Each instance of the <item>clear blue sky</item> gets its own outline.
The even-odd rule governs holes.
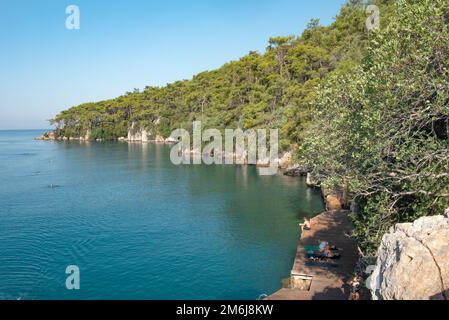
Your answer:
[[[161,85],[178,80],[190,78],[201,71],[214,69],[231,60],[235,60],[253,50],[264,52],[269,37],[301,33],[310,19],[319,17],[323,24],[330,24],[345,0],[145,0],[43,0],[39,1],[15,0],[0,0],[0,129],[49,128],[47,120],[64,109],[85,102],[114,98],[134,88],[143,88],[148,85]],[[81,13],[81,30],[69,30],[65,29],[66,7],[72,4],[78,5]]]

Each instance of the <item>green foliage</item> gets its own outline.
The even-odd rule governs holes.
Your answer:
[[[414,0],[410,1],[400,1],[389,14],[394,17],[385,29],[372,33],[368,51],[361,65],[335,71],[320,86],[314,106],[313,124],[308,129],[306,138],[300,149],[301,160],[318,173],[327,177],[325,183],[329,185],[340,185],[347,180],[361,207],[360,213],[354,216],[357,228],[356,233],[366,252],[373,253],[385,231],[396,222],[410,222],[421,216],[440,214],[449,206],[449,138],[449,3],[445,0]]]
[[[68,136],[81,136],[90,128],[93,138],[114,139],[125,135],[134,122],[135,127],[145,127],[154,135],[159,134],[167,137],[173,130],[179,128],[190,129],[193,120],[203,120],[203,127],[226,128],[280,128],[281,145],[285,148],[302,140],[304,130],[311,121],[310,105],[315,96],[316,88],[329,72],[344,66],[358,63],[366,46],[368,37],[365,28],[366,13],[364,11],[365,6],[362,0],[352,0],[343,8],[333,24],[329,26],[321,26],[318,20],[312,20],[301,36],[274,37],[270,39],[266,52],[262,54],[251,52],[240,60],[228,63],[217,70],[200,73],[188,81],[179,81],[163,87],[148,87],[140,93],[137,89],[115,99],[77,106],[60,113],[52,122],[59,127],[58,134]]]

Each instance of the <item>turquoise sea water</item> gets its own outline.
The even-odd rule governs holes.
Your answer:
[[[281,279],[289,276],[299,235],[298,224],[306,216],[311,216],[323,209],[320,194],[306,188],[302,179],[279,176],[259,176],[255,167],[239,166],[173,166],[169,159],[170,146],[152,144],[57,142],[33,141],[43,131],[0,131],[0,299],[257,299],[259,295],[272,293],[281,287]],[[80,269],[80,290],[70,291],[65,286],[67,265],[77,265]]]

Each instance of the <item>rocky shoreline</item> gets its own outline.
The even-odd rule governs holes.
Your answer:
[[[105,140],[99,138],[95,139],[91,138],[91,134],[87,132],[85,136],[77,137],[58,136],[52,131],[48,131],[50,132],[45,132],[42,136],[36,137],[35,140],[42,141],[81,141],[90,142],[92,141],[101,142]],[[119,137],[114,141],[125,142],[139,142],[143,143],[150,142],[166,144],[173,144],[178,142],[171,137],[167,138],[164,138],[160,135],[156,135],[154,139],[149,139],[148,136],[136,135],[128,135],[128,137]]]
[[[178,143],[178,141],[172,137],[165,138],[161,135],[157,135],[151,138],[149,132],[144,129],[136,130],[132,127],[129,131],[127,137],[119,137],[113,141],[133,143],[152,143],[172,145]],[[101,142],[104,140],[100,139],[93,139],[89,129],[84,136],[78,137],[59,136],[53,131],[46,132],[41,136],[35,138],[35,140],[42,141],[62,141]],[[280,170],[285,170],[285,175],[294,175],[295,171],[303,169],[298,169],[298,165],[294,165],[294,148],[291,150],[283,153],[282,156],[274,160]],[[266,160],[259,159],[255,165],[259,167],[269,167],[271,163],[269,159],[264,159]],[[239,162],[239,155],[233,152],[232,156],[237,163],[241,163],[247,165],[248,163],[246,159]],[[193,149],[191,150],[183,151],[192,154],[197,154],[202,152]],[[222,154],[224,160],[227,154]]]

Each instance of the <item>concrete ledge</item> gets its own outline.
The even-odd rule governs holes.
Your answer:
[[[293,289],[297,289],[305,291],[309,291],[311,287],[313,279],[313,278],[314,277],[301,274],[299,274],[291,273],[291,288]]]

